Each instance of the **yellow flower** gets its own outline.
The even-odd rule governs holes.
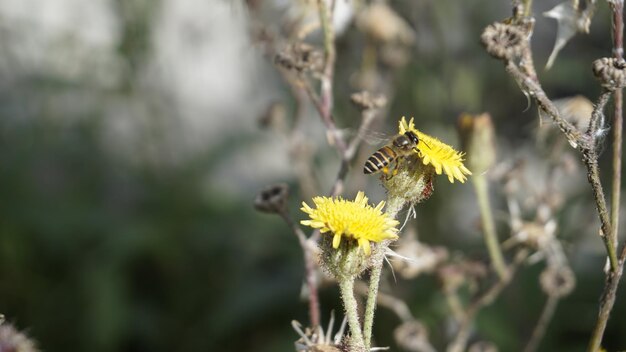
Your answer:
[[[437,174],[441,174],[443,170],[448,176],[449,181],[453,183],[456,178],[463,184],[467,178],[465,176],[473,174],[463,165],[463,159],[464,153],[457,151],[450,146],[442,142],[438,139],[423,133],[415,128],[413,117],[407,124],[405,117],[402,117],[399,123],[399,133],[403,134],[409,130],[416,134],[419,140],[417,147],[419,151],[419,155],[424,165],[430,164],[434,167]]]
[[[366,255],[370,255],[370,242],[380,242],[387,239],[398,239],[396,226],[400,223],[381,211],[385,203],[381,201],[375,208],[368,204],[368,199],[363,192],[358,192],[354,201],[345,200],[340,197],[336,198],[324,197],[314,197],[313,201],[316,207],[315,209],[310,207],[303,201],[301,210],[310,215],[310,220],[302,220],[301,224],[318,229],[323,233],[331,232],[333,238],[332,247],[338,249],[343,237],[356,240]]]

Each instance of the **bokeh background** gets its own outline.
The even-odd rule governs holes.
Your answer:
[[[290,326],[291,320],[307,321],[306,303],[299,299],[303,275],[302,255],[295,237],[278,217],[255,212],[251,204],[257,192],[269,183],[286,182],[292,185],[290,208],[295,219],[303,218],[298,209],[302,198],[285,138],[258,125],[259,118],[271,103],[281,103],[290,117],[294,107],[293,96],[253,33],[260,22],[278,26],[300,4],[296,1],[167,0],[1,0],[0,9],[0,313],[37,340],[43,351],[292,351],[297,336]],[[415,116],[420,128],[457,146],[455,123],[460,112],[491,112],[496,127],[501,160],[533,148],[538,115],[498,62],[487,56],[478,40],[485,25],[511,15],[508,1],[417,0],[389,2],[415,33],[406,63],[385,72],[392,89],[387,114],[375,128],[392,134],[399,116]],[[560,303],[540,350],[584,351],[596,316],[605,260],[590,192],[582,174],[559,218],[559,234],[579,281],[575,292]],[[439,182],[432,198],[417,209],[420,240],[485,260],[472,187]],[[537,279],[543,264],[527,265],[500,298],[478,316],[477,331],[504,351],[516,351],[527,341],[545,300]],[[547,93],[554,98],[583,94],[592,99],[600,92],[589,67],[592,60],[611,54],[610,20],[606,3],[601,1],[589,34],[574,37],[550,71],[538,70]],[[360,88],[356,76],[363,52],[363,33],[349,19],[337,41],[336,114],[340,128],[356,129],[360,115],[349,103],[349,95]],[[446,306],[435,279],[426,275],[415,280],[395,282],[390,289],[406,300],[415,316],[427,323],[435,346],[444,347]],[[314,144],[314,164],[323,193],[329,190],[340,161],[323,136],[322,124],[311,106],[305,107],[306,134]],[[347,177],[346,197],[363,188],[376,203],[385,196],[376,179],[363,177],[360,164],[377,147],[367,145]],[[556,22],[538,15],[533,45],[537,67],[543,68],[555,40]],[[605,335],[608,350],[626,349],[625,299],[621,293]],[[399,319],[380,308],[374,332],[379,345],[395,347],[391,334]],[[323,320],[327,320],[331,310],[342,311],[336,287],[324,287],[321,292]],[[536,15],[556,5],[557,1],[535,1]],[[608,144],[601,163],[606,171],[611,152]],[[494,188],[494,207],[507,210]],[[502,240],[508,233],[506,221],[498,221]]]

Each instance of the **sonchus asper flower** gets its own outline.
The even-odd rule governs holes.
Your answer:
[[[403,134],[410,131],[416,134],[419,140],[417,147],[419,156],[424,165],[432,165],[439,176],[443,171],[447,175],[450,182],[454,183],[455,178],[463,184],[467,178],[466,175],[472,175],[471,171],[466,168],[463,163],[463,153],[457,151],[448,145],[436,138],[428,135],[416,129],[414,124],[414,120],[412,117],[408,123],[403,116],[399,123],[399,133]]]
[[[371,253],[370,242],[380,242],[387,239],[394,240],[398,238],[398,231],[396,227],[399,222],[381,211],[386,202],[382,201],[374,207],[368,204],[368,199],[363,192],[358,192],[354,201],[339,198],[323,197],[314,197],[313,201],[316,208],[312,208],[304,202],[301,210],[309,215],[310,219],[301,221],[301,224],[319,229],[321,233],[329,233],[333,236],[332,247],[338,249],[343,238],[355,240],[366,255]]]

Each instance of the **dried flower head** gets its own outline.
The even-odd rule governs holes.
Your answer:
[[[296,351],[301,352],[342,352],[342,342],[344,335],[347,320],[345,318],[340,326],[339,330],[333,335],[334,324],[335,320],[334,315],[332,311],[329,323],[326,332],[320,325],[313,328],[302,329],[302,325],[296,321],[292,321],[292,326],[300,337],[295,343]]]
[[[549,266],[540,274],[540,282],[542,289],[547,295],[555,297],[563,297],[571,293],[575,287],[576,282],[575,275],[569,267],[565,266]]]
[[[445,247],[435,246],[435,247],[420,243],[416,238],[410,234],[403,235],[393,252],[390,253],[390,257],[397,257],[398,259],[390,262],[395,272],[400,276],[406,279],[412,279],[424,273],[432,273],[436,268],[447,260],[449,256],[448,251]]]
[[[296,43],[289,46],[275,56],[274,60],[276,64],[289,70],[293,70],[301,73],[306,71],[319,72],[323,66],[323,53],[314,47],[308,44],[302,43]]]
[[[254,201],[254,205],[257,210],[261,212],[283,214],[286,210],[286,205],[289,192],[288,184],[283,183],[269,186],[258,193]]]
[[[430,165],[434,168],[436,173],[440,175],[444,171],[452,184],[456,178],[463,184],[467,178],[466,175],[470,175],[473,173],[465,167],[463,163],[463,158],[464,154],[455,150],[455,149],[436,138],[423,133],[415,128],[413,117],[407,124],[404,116],[399,123],[399,133],[403,134],[410,131],[416,134],[419,139],[417,147],[418,154],[424,165]]]
[[[368,91],[360,91],[362,92],[355,93],[351,95],[351,101],[355,106],[361,110],[365,110],[378,109],[383,107],[387,104],[387,100],[385,96],[381,94],[374,95]]]
[[[516,57],[520,56],[526,44],[526,34],[523,29],[514,25],[497,22],[486,27],[481,36],[481,41],[489,54],[498,59],[511,60]]]
[[[403,323],[394,330],[394,338],[398,345],[407,351],[435,351],[429,340],[427,327],[419,321],[415,320],[411,320]]]
[[[594,74],[600,81],[602,86],[607,89],[612,90],[618,89],[626,87],[626,62],[624,59],[606,58],[606,57],[593,61],[592,68]]]
[[[589,33],[589,28],[591,23],[591,19],[594,9],[593,5],[588,6],[583,10],[577,5],[570,1],[564,1],[545,13],[544,11],[544,17],[553,18],[558,22],[556,41],[551,54],[546,65],[546,69],[550,69],[554,62],[559,52],[576,33]]]
[[[354,201],[345,200],[340,197],[336,198],[328,197],[318,197],[312,198],[316,208],[312,208],[303,201],[301,210],[310,215],[310,220],[302,220],[301,224],[319,229],[321,233],[329,233],[333,235],[332,245],[335,249],[339,248],[342,238],[349,240],[355,240],[366,255],[371,253],[370,242],[380,242],[384,240],[394,240],[398,238],[396,226],[400,223],[381,211],[386,202],[382,201],[374,207],[368,204],[368,199],[363,192],[358,192]]]

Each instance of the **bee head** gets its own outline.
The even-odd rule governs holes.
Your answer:
[[[419,139],[415,133],[411,131],[407,131],[406,133],[405,131],[405,136],[407,136],[411,142],[415,144],[416,146],[419,142]]]

